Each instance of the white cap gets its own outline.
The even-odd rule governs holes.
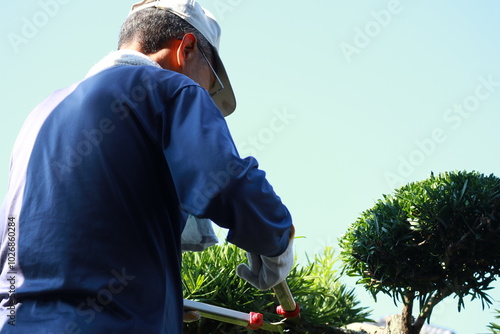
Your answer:
[[[227,74],[225,68],[219,55],[219,49],[221,30],[219,25],[212,14],[207,10],[203,8],[194,0],[145,0],[133,5],[130,14],[143,9],[152,7],[165,9],[185,20],[201,33],[208,41],[215,51],[214,54],[216,72],[224,86],[223,90],[212,97],[215,103],[220,109],[224,116],[230,115],[236,108],[236,100]]]

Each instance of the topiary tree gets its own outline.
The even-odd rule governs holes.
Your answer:
[[[433,307],[445,298],[453,294],[457,297],[459,312],[464,305],[464,298],[468,296],[482,300],[483,307],[492,303],[486,292],[500,271],[500,179],[492,175],[488,176],[475,172],[448,172],[417,183],[411,183],[396,190],[393,195],[385,195],[371,209],[364,211],[340,240],[342,258],[348,275],[360,277],[359,281],[374,297],[381,292],[391,296],[395,303],[403,301],[403,324],[402,333],[417,334],[426,320],[430,318]],[[420,305],[417,319],[412,320],[412,311],[415,300]]]
[[[202,252],[197,253],[187,252],[183,254],[182,276],[184,288],[184,298],[207,303],[247,313],[252,311],[262,313],[267,321],[278,321],[283,319],[274,312],[278,303],[273,294],[272,290],[262,291],[255,288],[245,281],[236,276],[235,270],[237,265],[246,261],[246,253],[233,245],[226,243],[221,245],[215,245]],[[349,289],[339,281],[341,274],[334,269],[337,260],[331,248],[326,248],[321,256],[317,255],[314,259],[303,265],[297,264],[293,267],[287,279],[288,285],[301,309],[301,323],[307,330],[309,334],[322,333],[344,333],[332,326],[341,326],[354,322],[368,321],[369,313],[365,307],[360,307],[352,289]],[[250,332],[244,328],[222,323],[209,319],[203,319],[199,322],[185,325],[184,333],[208,334],[213,333],[246,333]]]

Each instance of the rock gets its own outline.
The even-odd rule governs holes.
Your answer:
[[[401,334],[401,330],[403,321],[403,318],[401,314],[395,314],[391,316],[390,316],[387,321],[387,326],[385,330],[384,334]]]
[[[395,314],[386,318],[387,326],[383,327],[371,324],[363,323],[357,323],[351,324],[345,327],[346,329],[359,332],[359,333],[374,334],[402,334],[401,330],[403,318],[401,314]]]
[[[346,329],[353,331],[360,332],[358,333],[377,334],[385,334],[384,332],[384,328],[375,325],[363,323],[354,323],[346,326]]]

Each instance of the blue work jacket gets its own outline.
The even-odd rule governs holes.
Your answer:
[[[206,91],[184,75],[150,66],[116,66],[54,93],[31,112],[22,128],[13,150],[9,188],[0,213],[1,261],[0,291],[1,333],[46,333],[59,334],[100,333],[141,334],[182,333],[182,288],[180,276],[181,260],[180,237],[187,215],[210,219],[220,226],[228,229],[228,241],[248,251],[268,256],[277,256],[286,249],[290,235],[291,219],[289,212],[275,193],[253,157],[241,158],[236,149],[224,118]]]

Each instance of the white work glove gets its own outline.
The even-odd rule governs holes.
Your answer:
[[[249,265],[243,264],[238,265],[236,272],[237,275],[251,284],[258,289],[262,290],[266,290],[271,288],[285,280],[293,266],[294,259],[293,248],[293,231],[289,244],[285,252],[278,256],[274,257],[267,257],[248,252],[247,255]]]
[[[218,240],[213,229],[211,221],[208,219],[202,219],[189,215],[184,229],[181,235],[181,247],[182,251],[193,251],[200,252],[211,246],[212,246],[218,243]]]

